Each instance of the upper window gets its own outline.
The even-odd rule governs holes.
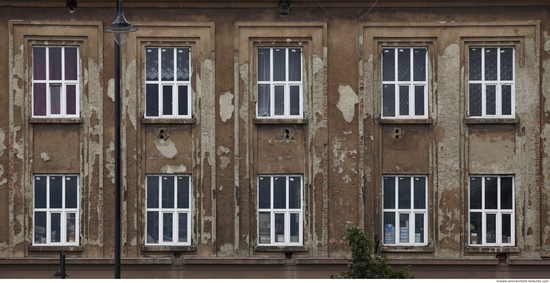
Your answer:
[[[79,235],[79,200],[79,185],[78,176],[74,175],[35,175],[34,180],[33,243],[35,245],[78,245]]]
[[[302,245],[303,216],[302,193],[302,176],[258,176],[258,245]]]
[[[259,118],[303,118],[302,78],[302,48],[284,48],[282,47],[268,48],[259,47],[258,50],[258,77],[258,98],[256,110],[256,116]]]
[[[427,79],[427,47],[415,48],[382,48],[382,118],[428,118]]]
[[[152,118],[191,118],[191,106],[190,65],[190,48],[170,48],[146,47],[146,83],[145,98],[146,102],[145,111],[145,117]]]
[[[190,189],[191,181],[191,177],[187,175],[155,175],[151,176],[147,176],[146,185],[146,245],[189,245],[191,241],[190,229],[191,225],[191,211],[190,200],[191,194]]]
[[[68,118],[79,116],[79,89],[78,76],[79,72],[78,47],[72,46],[33,46],[33,72],[32,76],[33,88],[32,102],[33,104],[33,117]]]
[[[427,241],[427,184],[425,176],[385,176],[383,179],[383,219],[384,245],[426,245]]]
[[[515,118],[514,79],[515,75],[514,71],[515,53],[514,47],[470,47],[469,50],[469,117],[490,118]]]
[[[515,242],[514,235],[515,216],[514,215],[514,178],[511,176],[471,176],[469,183],[469,221],[469,244],[475,246],[513,246]]]

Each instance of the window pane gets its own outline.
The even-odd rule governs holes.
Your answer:
[[[482,114],[482,99],[481,84],[470,84],[469,87],[469,116],[481,116]]]
[[[426,57],[427,49],[413,49],[414,70],[414,81],[425,81],[426,79]]]
[[[274,200],[273,201],[273,208],[277,209],[280,208],[286,208],[286,178],[284,177],[274,177],[274,181],[273,196]]]
[[[481,209],[482,196],[481,191],[482,193],[482,178],[480,177],[471,177],[470,180],[470,209]]]
[[[61,85],[58,85],[50,84],[50,98],[51,96],[50,103],[50,113],[53,114],[61,114]]]
[[[299,91],[300,87],[298,86],[290,86],[290,115],[299,115],[300,113],[300,93]]]
[[[62,66],[61,64],[62,60],[61,51],[62,47],[50,47],[49,50],[49,79],[52,80],[61,80],[62,78]]]
[[[270,89],[269,85],[258,84],[258,117],[266,117],[270,116]]]
[[[485,209],[497,209],[497,177],[486,177],[485,180]]]
[[[292,209],[297,209],[301,208],[301,177],[295,176],[291,176],[293,177],[289,177],[289,208]]]
[[[407,86],[400,86],[399,89],[399,109],[400,107],[399,114],[402,115],[409,115],[409,87]]]
[[[76,113],[76,85],[67,85],[66,88],[66,114],[69,115],[75,115]]]
[[[78,206],[78,178],[75,176],[68,176],[66,177],[65,178],[65,208],[77,208]]]
[[[270,49],[260,48],[258,48],[258,81],[270,81]]]
[[[511,224],[511,214],[502,214],[502,242],[503,244],[507,244],[512,243],[511,238],[512,240],[511,229],[512,225]]]
[[[66,224],[67,229],[66,234],[66,242],[73,243],[75,242],[76,236],[76,214],[74,213],[67,213],[66,215],[67,219]]]
[[[501,177],[501,209],[513,209],[513,178],[511,177]]]
[[[424,243],[424,214],[415,214],[415,243]]]
[[[297,48],[293,48],[289,49],[289,81],[301,81],[301,49]]]
[[[159,212],[154,211],[148,211],[147,214],[147,243],[159,243]]]
[[[179,178],[178,176],[177,187],[177,207],[180,208],[189,208],[189,177],[184,177],[180,176]]]
[[[34,193],[34,208],[46,208],[46,201],[47,203],[46,193],[47,177],[45,176],[35,176],[34,181],[35,190]]]
[[[174,177],[170,177],[164,176],[162,178],[162,208],[174,208]]]
[[[174,49],[172,48],[161,48],[161,66],[162,70],[161,75],[162,81],[170,81],[174,80]]]
[[[382,100],[383,108],[383,116],[386,117],[394,117],[395,115],[395,85],[383,85],[383,102]]]
[[[158,94],[158,85],[156,84],[147,84],[146,87],[146,116],[158,116],[159,114],[159,107],[158,103],[159,99]]]
[[[147,208],[159,208],[159,177],[157,176],[148,176],[147,179]]]
[[[163,242],[173,242],[173,214],[171,213],[163,213]]]
[[[265,208],[269,209],[271,206],[270,188],[271,184],[271,178],[269,177],[260,177],[259,180],[259,204],[258,204],[260,209]]]
[[[77,80],[77,69],[78,63],[77,52],[77,48],[75,47],[65,47],[65,80]]]
[[[275,94],[274,109],[275,115],[284,115],[285,113],[285,100],[284,87],[282,86],[276,86],[275,89]]]
[[[485,61],[484,59],[485,67],[485,80],[497,80],[497,48],[485,48]]]
[[[511,85],[502,85],[502,115],[511,115],[512,113],[512,98]]]
[[[398,80],[401,81],[409,81],[411,80],[410,69],[410,49],[408,48],[401,48],[399,49],[398,50]]]
[[[285,57],[286,50],[283,48],[274,48],[273,51],[273,81],[284,81],[286,80],[285,67],[286,66],[285,59],[286,55]]]
[[[46,244],[47,240],[46,229],[46,219],[47,215],[46,212],[35,212],[34,215],[34,242],[38,244]]]
[[[146,80],[149,81],[154,81],[158,80],[158,48],[146,48]]]
[[[53,242],[61,242],[61,214],[59,213],[52,213],[51,216],[50,222],[51,230],[50,241]]]
[[[482,213],[480,212],[471,212],[470,215],[470,244],[475,245],[483,244],[482,221]]]
[[[62,208],[62,177],[58,176],[54,176],[50,177],[50,208]]]
[[[496,243],[496,214],[487,214],[486,217],[486,234],[487,240],[486,238],[486,243]]]
[[[470,48],[469,51],[469,80],[481,80],[481,53],[482,49],[480,48]]]
[[[189,56],[190,50],[187,48],[178,48],[177,51],[177,80],[180,81],[189,81]]]
[[[178,226],[179,224],[178,237],[178,242],[187,242],[188,236],[188,220],[187,213],[179,213]]]
[[[384,209],[391,209],[395,208],[395,177],[384,177],[383,183],[384,189],[383,195],[384,203]]]
[[[173,115],[173,101],[172,86],[170,85],[166,85],[164,86],[163,87],[163,103],[162,114],[165,115]]]
[[[33,111],[35,116],[45,116],[46,114],[46,84],[44,83],[35,83],[33,86],[33,95],[34,111]]]
[[[413,195],[414,203],[414,208],[417,209],[425,209],[426,207],[426,198],[425,194],[426,190],[426,178],[422,177],[414,177],[414,197]]]
[[[268,212],[260,212],[258,216],[259,238],[259,243],[262,244],[270,244],[271,242],[271,226],[270,213]]]
[[[299,242],[299,214],[295,213],[291,213],[290,216],[290,241],[291,243],[295,243]]]
[[[410,209],[411,207],[411,178],[409,177],[399,177],[398,184],[398,208],[401,209]]]
[[[395,213],[391,212],[384,212],[384,244],[395,244]]]
[[[424,92],[424,86],[415,86],[415,113],[413,113],[417,116],[421,116],[425,115],[424,108],[425,100],[424,102],[425,97]]]
[[[188,87],[186,86],[178,86],[178,115],[182,115],[185,116],[189,115],[189,102],[188,100],[189,96],[188,91]]]
[[[383,71],[383,81],[394,81],[395,79],[395,49],[384,49],[382,53]]]
[[[486,88],[486,114],[489,115],[495,115],[496,113],[496,86],[494,85],[487,85]]]
[[[500,79],[503,80],[513,80],[513,55],[514,49],[512,48],[500,48]]]
[[[278,213],[276,213],[275,216],[275,241],[279,243],[284,243],[285,239],[284,240],[285,234],[285,219],[284,214]]]
[[[405,214],[399,214],[400,222],[400,231],[399,242],[402,243],[409,243],[409,214],[407,213]]]
[[[33,79],[36,80],[45,80],[46,78],[46,48],[44,47],[33,47]]]

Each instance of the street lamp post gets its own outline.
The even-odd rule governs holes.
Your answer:
[[[121,148],[120,129],[121,125],[120,118],[121,114],[120,111],[121,107],[120,102],[120,46],[124,44],[128,38],[130,32],[138,31],[138,29],[132,26],[124,17],[122,10],[122,1],[118,0],[115,12],[115,20],[109,28],[105,29],[105,32],[113,33],[113,35],[115,42],[115,96],[115,279],[120,279],[121,268],[120,264],[121,256],[121,210],[120,206],[121,198],[121,182],[120,184],[121,168],[120,164],[121,158],[120,150]]]

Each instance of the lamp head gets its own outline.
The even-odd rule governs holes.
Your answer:
[[[124,45],[128,38],[130,32],[138,31],[138,28],[132,26],[125,18],[122,11],[122,8],[119,7],[117,15],[114,21],[109,28],[108,28],[103,31],[112,33],[115,40],[120,46]]]

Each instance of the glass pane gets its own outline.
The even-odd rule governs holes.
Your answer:
[[[425,81],[426,79],[426,57],[427,49],[413,49],[414,71],[414,81]]]
[[[494,85],[487,85],[486,88],[486,114],[489,115],[495,115],[496,113],[496,86]]]
[[[482,49],[480,48],[470,48],[469,51],[469,80],[481,80],[481,53]]]
[[[395,85],[383,85],[383,102],[382,100],[383,108],[383,116],[386,117],[394,117],[395,115]]]
[[[401,81],[409,81],[411,80],[410,69],[410,49],[408,48],[401,48],[399,49],[398,50],[398,80]]]
[[[511,115],[512,113],[512,92],[511,90],[512,86],[510,85],[502,85],[502,115]]]
[[[259,84],[258,87],[258,117],[266,117],[270,116],[270,86],[268,85]]]
[[[61,80],[62,78],[62,58],[61,54],[62,52],[62,48],[60,47],[50,47],[49,50],[49,79],[52,80]]]
[[[73,47],[66,47],[65,50],[65,80],[77,80],[77,69],[78,63],[77,52],[77,48]]]
[[[289,50],[289,81],[301,81],[301,53],[301,49],[297,48],[292,48],[290,49]]]
[[[399,89],[399,109],[400,107],[399,114],[402,115],[409,115],[409,87],[407,86],[400,86]]]
[[[36,80],[45,80],[46,78],[46,48],[44,47],[33,47],[33,79]]]
[[[258,48],[258,81],[270,81],[270,49],[262,48]]]
[[[162,81],[170,81],[174,80],[174,49],[172,48],[161,48],[161,75]]]
[[[188,220],[187,213],[179,213],[178,226],[179,227],[178,232],[178,242],[182,243],[183,242],[187,242],[188,240]]]
[[[486,234],[487,240],[486,238],[486,243],[496,243],[496,214],[487,214],[486,217]]]
[[[382,69],[382,73],[383,81],[394,81],[395,79],[395,49],[384,49],[382,52],[382,60],[383,64]]]
[[[158,116],[159,114],[159,106],[158,85],[156,84],[147,84],[146,87],[146,116]]]
[[[189,50],[190,52],[189,48],[178,48],[177,51],[177,80],[180,81],[189,81],[190,74],[189,73]]]
[[[47,177],[45,176],[35,176],[34,181],[34,208],[46,208],[46,204],[47,200],[46,195]]]
[[[482,178],[480,177],[471,177],[470,180],[470,209],[482,209],[481,202],[482,204]]]
[[[146,48],[146,80],[149,81],[157,81],[158,79],[158,48]]]
[[[415,214],[415,243],[424,243],[424,214]]]
[[[291,176],[293,177],[289,177],[289,208],[292,209],[297,209],[301,208],[301,177],[295,176]]]
[[[163,242],[173,242],[173,214],[171,213],[163,213]]]
[[[511,177],[501,177],[501,199],[500,201],[501,207],[499,208],[504,209],[513,209],[513,178]]]
[[[153,211],[148,211],[147,214],[147,243],[159,243],[159,212]]]
[[[66,226],[67,231],[66,232],[66,242],[73,243],[75,242],[76,238],[76,214],[74,213],[67,213],[66,216],[67,217]]]
[[[35,116],[45,116],[46,114],[46,84],[44,83],[35,83],[33,86],[33,103],[34,105],[33,110]]]
[[[159,177],[157,176],[148,176],[147,179],[147,208],[159,208]]]
[[[273,51],[273,81],[284,81],[286,80],[285,67],[286,66],[285,57],[286,49],[282,48],[274,48]]]
[[[259,180],[259,204],[258,204],[260,209],[265,208],[269,209],[270,207],[271,209],[271,199],[270,195],[271,179],[270,177],[260,177]]]
[[[470,215],[470,244],[475,245],[483,244],[482,220],[482,213],[480,212],[471,212]]]
[[[497,48],[485,48],[485,61],[484,59],[485,67],[485,80],[497,80]]]
[[[273,196],[274,200],[273,201],[273,208],[277,209],[280,208],[287,208],[286,205],[286,178],[284,177],[273,177],[274,181]]]
[[[77,208],[78,206],[78,178],[75,176],[68,176],[66,177],[65,178],[65,208]]]
[[[295,243],[299,242],[299,214],[295,213],[291,213],[290,216],[290,241],[291,243]]]
[[[399,239],[399,243],[409,243],[409,215],[408,213],[406,214],[399,214],[400,224],[399,222],[400,228]]]
[[[395,208],[395,177],[384,177],[383,184],[384,189],[383,193],[384,205],[383,209],[391,209]]]
[[[511,226],[512,228],[511,221],[511,214],[502,214],[502,243],[504,244],[508,244],[512,243]]]
[[[500,48],[500,79],[503,80],[513,80],[513,55],[514,49],[512,48]]]
[[[165,115],[173,115],[173,100],[172,87],[171,85],[165,86],[167,85],[163,86],[163,108],[162,114]]]
[[[481,116],[482,114],[482,99],[481,84],[470,84],[469,87],[469,116]]]
[[[284,214],[279,213],[275,213],[275,242],[280,243],[284,243],[285,241],[285,223]]]
[[[69,115],[75,115],[76,113],[76,85],[67,85],[66,88],[66,114]]]
[[[300,113],[300,93],[299,91],[300,87],[298,86],[290,86],[290,115],[299,115]]]
[[[275,98],[274,105],[274,109],[275,115],[284,115],[285,113],[285,98],[284,87],[282,86],[276,86],[275,89],[275,95],[274,100]]]
[[[50,224],[51,228],[51,232],[50,236],[51,242],[61,242],[61,214],[59,213],[52,213],[51,215]]]
[[[425,115],[424,108],[425,101],[424,86],[415,86],[415,113],[413,113],[417,116],[421,116]]]
[[[58,85],[50,84],[50,98],[51,96],[50,103],[50,113],[53,114],[61,114],[61,85]]]
[[[162,179],[162,208],[174,208],[174,177],[163,176]]]
[[[425,209],[426,207],[426,178],[424,177],[414,177],[414,197],[413,195],[414,203],[414,208],[417,209]]]
[[[485,180],[485,209],[497,209],[497,177],[486,177]]]
[[[47,215],[46,212],[35,212],[34,215],[34,243],[41,244],[46,244],[47,242],[46,227],[46,220]]]
[[[398,208],[401,209],[410,209],[411,207],[411,177],[399,177],[398,184]]]
[[[384,244],[395,244],[395,213],[391,212],[384,212]]]
[[[178,86],[178,115],[181,115],[185,116],[189,115],[189,100],[188,87],[186,86]]]
[[[190,178],[188,177],[179,176],[177,182],[177,207],[180,208],[189,208],[189,182]]]
[[[48,179],[50,179],[50,208],[62,208],[62,183],[63,181],[61,176],[52,176]]]
[[[268,212],[260,212],[258,216],[259,238],[259,243],[262,244],[271,244],[271,224],[270,213]]]

